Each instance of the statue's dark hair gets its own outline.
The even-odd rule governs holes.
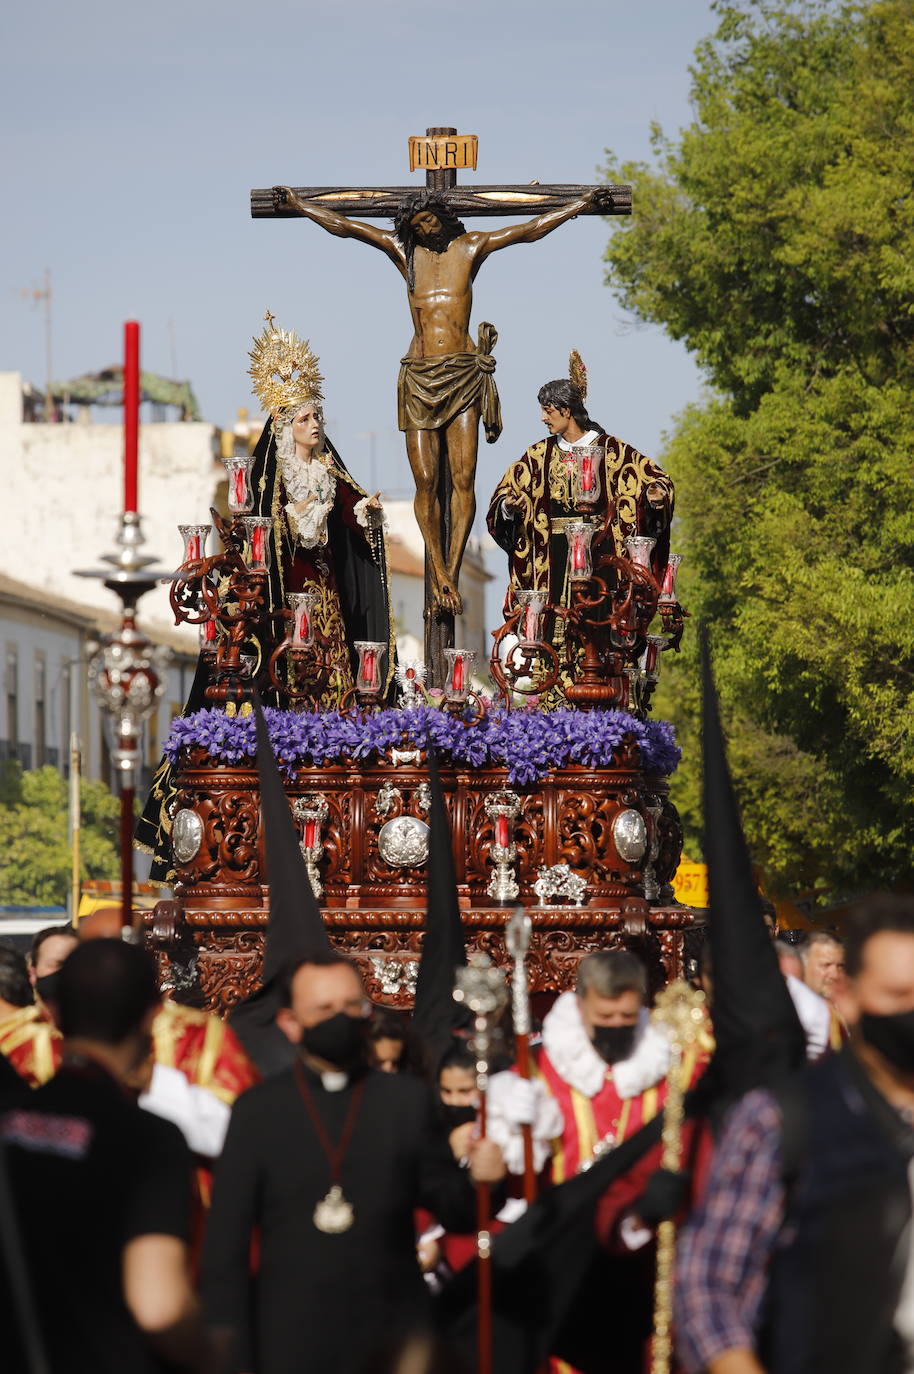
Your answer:
[[[585,431],[592,429],[605,434],[603,427],[589,416],[579,387],[565,377],[548,382],[541,387],[537,395],[538,404],[543,407],[551,407],[557,410],[568,410],[576,424]]]
[[[394,220],[394,232],[406,255],[409,287],[414,285],[413,257],[415,248],[419,239],[411,223],[416,214],[426,210],[435,215],[442,227],[442,236],[445,247],[453,240],[466,232],[465,226],[456,216],[442,193],[430,190],[413,193],[402,201]]]

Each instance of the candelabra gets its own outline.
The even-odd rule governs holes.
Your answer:
[[[549,603],[543,590],[519,590],[502,626],[496,633],[489,670],[508,706],[514,696],[543,696],[559,687],[568,703],[582,708],[616,707],[644,717],[657,681],[660,652],[679,647],[686,615],[675,598],[676,574],[681,557],[673,555],[659,584],[649,564],[655,541],[643,535],[626,538],[624,555],[599,552],[607,537],[606,525],[584,517],[567,521],[563,529],[568,542],[567,582],[569,595],[567,607]],[[659,611],[663,634],[648,634],[650,624]],[[561,635],[553,628],[562,621]],[[557,646],[564,643],[562,657]]]
[[[134,804],[143,724],[154,712],[166,686],[163,679],[170,657],[167,647],[154,645],[136,626],[136,609],[139,599],[168,575],[154,568],[155,558],[142,552],[144,542],[139,514],[132,510],[122,513],[116,540],[119,552],[102,556],[108,568],[79,571],[76,575],[98,579],[119,597],[123,606],[120,628],[99,641],[87,664],[89,686],[103,712],[120,798],[121,904],[123,931],[136,931],[132,905]]]
[[[259,518],[238,514],[225,521],[214,508],[210,514],[223,546],[221,553],[209,556],[205,555],[205,539],[188,538],[187,531],[198,531],[207,527],[181,526],[187,556],[171,579],[170,602],[176,623],[200,626],[203,651],[211,660],[212,673],[203,693],[207,701],[236,709],[249,693],[252,665],[244,650],[253,643],[258,646],[252,662],[256,666],[261,656],[255,630],[264,619],[272,618],[265,601],[270,552],[268,530]],[[238,475],[251,465],[249,459],[226,460],[237,468],[230,484],[230,508],[239,495]]]
[[[515,901],[520,893],[516,879],[514,865],[517,855],[517,850],[513,835],[513,825],[520,811],[520,797],[512,791],[500,791],[489,796],[485,803],[486,813],[493,822],[494,835],[491,851],[494,868],[492,877],[487,887],[488,894],[496,903],[505,904]]]

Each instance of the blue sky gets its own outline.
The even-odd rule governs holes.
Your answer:
[[[125,318],[143,322],[143,366],[192,381],[205,418],[224,425],[250,400],[246,353],[266,307],[313,342],[326,376],[328,428],[356,474],[369,481],[369,433],[374,433],[378,485],[405,491],[410,477],[395,423],[395,373],[411,333],[402,281],[382,255],[300,221],[253,222],[248,213],[249,188],[274,184],[422,184],[422,174],[408,174],[406,137],[438,123],[480,136],[479,170],[463,177],[484,182],[590,182],[607,146],[621,158],[647,158],[651,120],[672,134],[690,119],[688,67],[695,44],[715,28],[709,0],[573,0],[567,3],[466,0],[446,5],[408,0],[243,4],[235,0],[162,0],[154,6],[56,0],[8,14],[0,63],[4,183],[7,199],[0,232],[0,367],[42,384],[45,369],[43,316],[19,296],[51,268],[54,288],[54,372],[58,378],[96,370],[118,359]],[[534,394],[542,382],[564,372],[569,348],[578,347],[590,369],[592,411],[611,431],[649,453],[658,453],[672,416],[699,393],[701,379],[687,353],[656,329],[634,326],[602,283],[606,221],[575,220],[538,245],[516,247],[487,261],[477,279],[474,319],[494,322],[505,431],[497,446],[481,445],[477,493],[482,506],[506,465],[541,433]]]

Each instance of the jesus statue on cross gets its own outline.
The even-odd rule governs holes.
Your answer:
[[[390,231],[350,218],[312,200],[304,200],[287,186],[273,187],[274,211],[303,215],[336,236],[353,238],[385,252],[406,282],[414,334],[402,363],[398,383],[398,426],[406,435],[407,452],[416,485],[415,512],[426,547],[431,577],[433,608],[437,614],[460,615],[459,572],[475,514],[475,478],[479,420],[483,421],[488,442],[495,442],[501,431],[500,407],[494,380],[496,330],[482,322],[476,343],[469,335],[473,282],[484,260],[495,251],[519,243],[535,242],[582,212],[600,211],[604,197],[611,213],[611,189],[601,187],[520,224],[489,231],[468,231],[449,207],[446,192],[428,189],[405,197]],[[452,486],[448,539],[444,539],[439,496],[439,475],[442,461],[448,465]]]

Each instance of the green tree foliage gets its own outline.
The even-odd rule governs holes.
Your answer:
[[[70,887],[71,853],[68,837],[68,785],[56,769],[49,766],[23,773],[17,764],[7,764],[0,782],[0,904],[64,905]],[[81,825],[80,840],[82,879],[116,879],[119,873],[118,844],[119,803],[103,783],[83,781],[81,789]]]
[[[868,5],[819,0],[716,4],[720,27],[698,48],[692,73],[694,122],[673,142],[654,129],[655,165],[620,165],[608,153],[607,176],[635,183],[635,217],[609,240],[607,279],[629,310],[683,340],[705,369],[710,386],[704,399],[679,417],[664,456],[677,484],[678,546],[684,553],[682,599],[711,626],[716,666],[750,843],[776,889],[817,889],[824,900],[910,876],[914,822],[914,406],[914,10],[908,0],[879,0]],[[676,719],[687,752],[678,795],[692,852],[700,843],[695,647],[674,664],[656,705]]]

